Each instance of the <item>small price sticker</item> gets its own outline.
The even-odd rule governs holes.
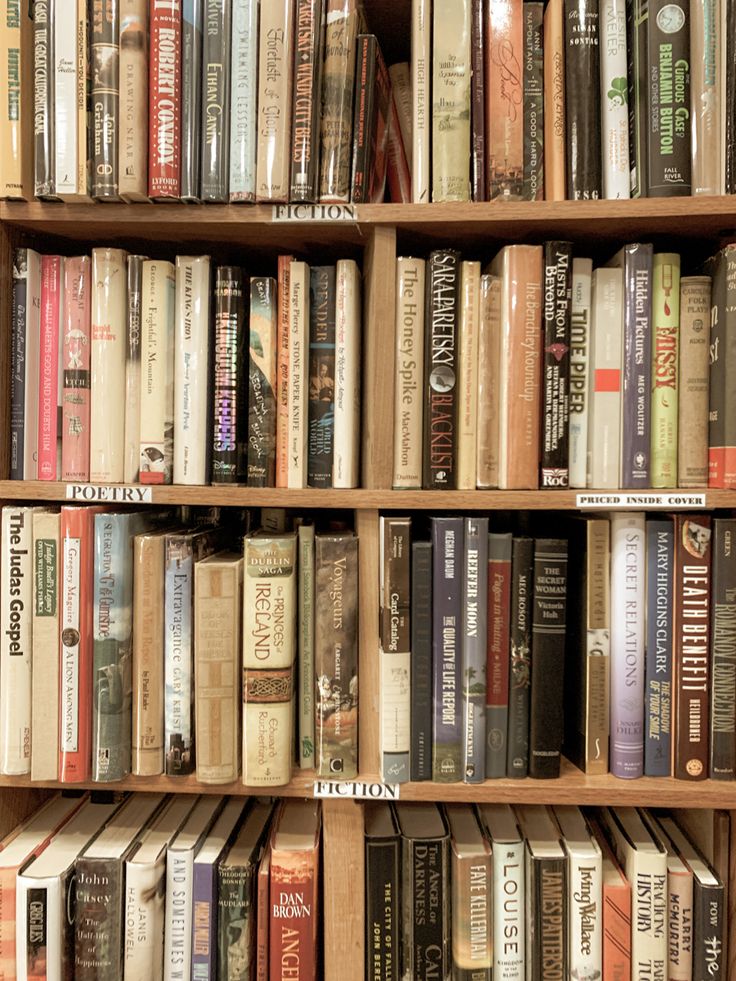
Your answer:
[[[66,484],[66,499],[94,503],[152,503],[152,487],[116,485]]]
[[[314,785],[314,798],[335,798],[377,800],[398,800],[400,795],[400,785],[396,784],[374,783],[369,783],[357,781],[335,781],[315,780]]]
[[[684,493],[624,492],[576,494],[576,507],[582,509],[592,508],[617,509],[655,509],[706,508],[706,495],[702,493],[696,493],[688,494]]]

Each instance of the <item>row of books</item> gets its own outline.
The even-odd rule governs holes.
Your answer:
[[[246,483],[250,486],[315,487],[355,487],[358,482],[360,406],[361,278],[356,261],[347,258],[332,265],[311,265],[282,255],[276,276],[247,276],[239,266],[213,264],[209,256],[177,256],[175,262],[127,254],[121,249],[97,248],[88,256],[41,255],[28,247],[14,252],[11,375],[11,479],[160,484]]]
[[[457,249],[434,250],[427,260],[404,256],[397,260],[393,487],[398,489],[551,488],[695,488],[736,486],[736,397],[728,382],[736,325],[733,300],[736,245],[728,245],[705,263],[703,275],[681,276],[680,254],[654,252],[651,244],[629,243],[596,269],[590,259],[576,256],[572,242],[550,241],[542,245],[508,245],[500,251],[482,274],[479,261],[463,260]]]
[[[558,523],[561,538],[529,537],[528,531],[548,527],[548,517],[536,521],[524,515],[517,532],[489,530],[489,517],[433,517],[427,541],[417,518],[381,516],[380,607],[381,678],[380,717],[382,776],[387,781],[481,782],[488,778],[559,777],[562,753],[582,771],[633,779],[642,776],[733,780],[736,776],[736,709],[732,681],[736,584],[730,551],[736,519],[705,514],[650,519],[637,512],[574,518]]]
[[[731,0],[700,0],[695,5],[615,0],[553,0],[547,3],[518,0],[412,0],[413,145],[411,158],[413,201],[560,200],[733,193],[736,188],[736,71],[736,10]]]
[[[566,978],[581,979],[707,978],[720,975],[726,966],[727,920],[727,866],[722,880],[680,827],[680,815],[621,807],[583,811],[573,806],[449,805],[365,804],[366,920],[366,975],[388,981],[429,976],[427,964],[442,978],[471,978],[475,981]],[[701,813],[701,826],[714,823],[714,813]]]
[[[319,803],[294,800],[275,805],[268,799],[136,794],[104,803],[85,797],[54,797],[0,843],[0,894],[4,908],[16,912],[0,921],[0,961],[6,978],[86,978],[101,981],[159,981],[176,978],[225,978],[244,981],[256,975],[275,977],[286,949],[298,957],[299,971],[291,976],[302,981],[316,980],[319,903],[318,860],[321,829]]]
[[[13,105],[3,115],[0,133],[5,148],[0,196],[57,200],[232,202],[338,202],[383,200],[389,155],[393,158],[392,187],[400,179],[406,200],[410,192],[408,168],[389,77],[376,37],[368,32],[362,4],[353,0],[207,0],[190,8],[176,0],[151,5],[147,0],[106,0],[101,14],[90,0],[37,0],[4,27],[2,55]]]
[[[87,506],[50,509],[6,505],[2,511],[1,559],[7,575],[0,603],[0,773],[29,774],[35,780],[115,782],[130,773],[140,776],[196,774],[200,782],[226,784],[241,778],[247,786],[281,786],[291,780],[293,760],[325,777],[354,777],[357,773],[358,665],[357,654],[357,538],[350,531],[319,531],[304,521],[297,531],[266,529],[247,533],[248,513],[181,515],[158,512],[118,512]]]

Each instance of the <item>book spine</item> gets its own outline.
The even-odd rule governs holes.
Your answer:
[[[523,91],[524,147],[523,200],[542,200],[544,196],[544,171],[543,166],[544,146],[543,9],[543,3],[532,0],[523,4],[524,30]]]
[[[307,485],[311,487],[331,487],[334,450],[335,349],[336,277],[336,268],[332,266],[313,266],[310,271],[309,306],[309,346],[308,443]]]
[[[405,977],[420,977],[425,967],[437,968],[440,978],[450,977],[451,967],[449,865],[448,842],[446,838],[415,841],[404,838],[402,860],[402,912],[403,930],[402,959]],[[431,875],[436,891],[438,905],[429,913],[425,885]]]
[[[164,721],[165,775],[170,776],[191,774],[195,771],[195,751],[192,722],[193,706],[192,609],[194,562],[192,536],[187,534],[166,535],[164,549],[164,613],[166,628],[164,635]]]
[[[399,257],[397,261],[395,384],[394,411],[394,464],[393,489],[420,489],[422,485],[422,430],[423,401],[420,394],[423,381],[425,277],[425,260]]]
[[[487,6],[487,20],[485,46],[486,56],[486,125],[488,141],[487,163],[489,168],[487,181],[489,200],[499,197],[517,200],[522,197],[524,169],[524,105],[523,82],[524,40],[523,6],[521,0],[501,0]]]
[[[30,315],[28,307],[28,278],[27,249],[14,249],[13,256],[12,289],[13,293],[11,330],[10,371],[10,466],[9,475],[11,480],[30,479],[30,475],[25,473],[26,437],[26,423],[25,412],[26,394],[25,390],[26,362],[28,355],[28,330]]]
[[[33,516],[33,617],[32,628],[33,650],[32,654],[31,749],[31,780],[56,780],[58,775],[59,733],[59,709],[58,698],[59,672],[60,560],[60,514],[38,510]]]
[[[540,539],[535,542],[534,555],[534,601],[532,617],[532,643],[534,654],[532,661],[530,702],[529,775],[538,778],[558,777],[560,770],[560,754],[563,737],[563,687],[566,619],[567,565],[567,540]]]
[[[121,859],[100,859],[88,858],[82,855],[76,861],[74,866],[75,886],[74,981],[119,981],[121,974],[123,927],[120,911],[123,903],[123,870]]]
[[[200,200],[200,162],[206,151],[202,143],[202,112],[205,100],[203,96],[203,36],[205,32],[205,10],[206,0],[182,0],[180,29],[181,33],[180,90],[180,162],[179,195],[183,201],[195,202]]]
[[[411,613],[410,570],[411,518],[380,517],[380,598],[379,621],[380,655],[380,697],[381,771],[382,779],[389,783],[402,783],[410,779],[411,647]]]
[[[16,909],[18,933],[16,960],[17,977],[31,981],[49,977],[49,973],[43,966],[49,963],[53,942],[51,936],[53,932],[50,922],[50,905],[49,888],[35,880],[27,880],[19,875],[17,888]],[[40,970],[35,967],[38,963]]]
[[[236,483],[243,478],[245,466],[245,444],[246,432],[243,424],[247,409],[244,366],[245,360],[245,307],[242,271],[237,267],[221,266],[216,270],[215,289],[213,416],[212,483]]]
[[[432,144],[432,202],[471,200],[468,161],[472,167],[471,142],[471,37],[472,29],[471,0],[452,0],[448,3],[433,5]]]
[[[677,459],[678,436],[677,429],[678,395],[678,377],[680,278],[680,255],[673,253],[659,253],[654,256],[652,278],[652,351],[651,448],[651,487],[676,487],[678,474]]]
[[[539,942],[530,945],[531,963],[526,966],[532,970],[528,976],[535,981],[541,981],[550,975],[564,976],[567,962],[569,937],[565,928],[568,916],[567,903],[567,885],[566,864],[564,859],[546,858],[532,859],[527,854],[527,878],[529,882],[529,894],[527,898],[530,912],[527,929],[532,931],[532,937],[539,937]]]
[[[290,279],[293,256],[278,256],[277,332],[276,403],[276,444],[275,485],[281,487],[288,487],[289,419],[289,356],[290,298]]]
[[[476,489],[477,478],[478,391],[480,311],[480,262],[462,261],[460,270],[459,315],[457,346],[458,375],[457,380],[457,476],[456,481],[458,489]]]
[[[231,44],[231,0],[205,0],[204,9],[205,27],[203,33],[202,79],[201,90],[201,199],[206,202],[226,203],[229,199],[230,100]]]
[[[299,975],[309,979],[317,977],[318,952],[316,948],[319,879],[318,872],[318,850],[308,851],[299,855],[287,852],[280,854],[274,849],[272,853],[269,898],[270,919],[269,938],[269,978],[277,978],[282,971],[282,964],[299,963]],[[302,904],[282,904],[282,897],[291,891],[297,891],[303,898]]]
[[[457,347],[460,255],[454,251],[435,251],[430,255],[427,273],[424,375],[425,404],[424,419],[423,485],[425,489],[455,489],[457,480]]]
[[[31,769],[32,656],[33,594],[33,509],[7,506],[2,509],[2,557],[4,574],[0,615],[0,628],[2,635],[0,646],[0,673],[4,681],[0,691],[0,729],[1,733],[0,772],[6,775],[27,774]]]
[[[603,965],[602,944],[602,923],[603,917],[602,894],[602,861],[600,851],[595,847],[596,855],[577,856],[568,851],[567,862],[567,897],[569,924],[568,945],[568,969],[572,978],[583,978],[591,975],[600,977]]]
[[[432,646],[433,650],[433,747],[432,778],[435,782],[450,783],[462,781],[463,748],[461,687],[462,681],[461,661],[462,645],[462,558],[464,550],[464,523],[462,518],[432,518],[433,566]]]
[[[153,863],[140,864],[126,861],[125,874],[125,903],[124,907],[125,923],[123,957],[123,981],[146,981],[162,977],[162,950],[164,903],[166,881],[165,853]]]
[[[714,779],[733,779],[736,774],[736,704],[733,697],[733,681],[736,665],[736,570],[731,559],[736,523],[733,518],[715,518],[713,522],[712,583],[713,595],[710,616],[711,644],[710,731],[710,757],[709,776]]]
[[[256,981],[269,981],[269,963],[270,905],[269,901],[270,879],[270,864],[271,854],[270,845],[266,845],[258,871],[256,891],[256,901],[257,905],[256,918],[255,963],[255,973]]]
[[[314,713],[315,691],[314,637],[315,621],[315,536],[314,524],[303,524],[299,526],[297,539],[299,568],[298,589],[298,711],[298,762],[302,769],[313,769],[315,762],[315,718]]]
[[[103,483],[120,483],[124,477],[124,454],[125,436],[123,411],[109,412],[109,405],[123,406],[125,396],[126,292],[126,255],[122,250],[101,248],[92,250],[91,343],[90,366],[90,480]]]
[[[506,776],[521,778],[527,776],[529,765],[529,715],[532,666],[532,621],[534,596],[533,569],[534,541],[528,538],[515,538],[512,545],[511,580],[509,696]]]
[[[332,485],[336,488],[357,488],[360,482],[360,447],[361,379],[360,375],[362,331],[361,314],[361,273],[354,259],[338,260],[336,268],[335,389],[334,450],[332,474]]]
[[[600,97],[602,172],[602,196],[606,199],[629,199],[630,193],[629,129],[626,15],[626,0],[602,0],[600,11]]]
[[[610,561],[610,524],[607,519],[587,521],[586,590],[587,617],[585,650],[586,658],[586,680],[584,694],[586,701],[586,721],[584,769],[587,773],[608,772],[610,733],[610,674],[611,644]]]
[[[491,533],[488,540],[487,598],[487,616],[486,763],[485,778],[501,778],[506,776],[506,765],[509,705],[509,671],[512,538],[510,534]]]
[[[693,940],[692,973],[693,979],[707,979],[711,977],[722,977],[726,971],[725,941],[728,930],[726,923],[727,917],[727,909],[724,884],[720,882],[712,885],[707,885],[694,879],[695,891],[693,914]]]
[[[54,12],[51,21],[53,33],[54,102],[52,110],[54,114],[54,153],[55,192],[58,197],[73,197],[82,192],[78,182],[79,155],[78,136],[77,99],[80,67],[77,62],[77,41],[76,30],[70,31],[67,25],[71,22],[77,24],[78,0],[54,0]]]
[[[614,513],[611,518],[611,716],[610,724],[611,744],[610,770],[616,777],[635,778],[643,775],[644,759],[644,634],[645,612],[645,525],[643,513],[621,514]]]
[[[277,281],[267,277],[253,277],[250,281],[250,311],[248,440],[247,459],[247,481],[249,486],[266,487],[275,487],[276,400],[277,312]]]
[[[379,46],[376,42],[374,56],[371,63],[375,66],[375,84],[371,112],[368,117],[370,128],[368,132],[372,135],[369,142],[366,169],[367,179],[366,183],[367,195],[364,199],[369,203],[380,203],[384,201],[388,160],[388,141],[391,122],[390,118],[392,97],[388,72]],[[354,196],[353,201],[359,200]]]
[[[192,981],[209,981],[216,977],[217,965],[217,866],[213,864],[195,863],[193,878],[192,927],[192,946],[191,975]]]
[[[93,7],[93,15],[91,23],[90,56],[95,69],[92,74],[92,117],[93,121],[92,186],[92,196],[98,199],[113,200],[118,199],[118,135],[120,130],[119,119],[119,73],[120,5],[118,0],[99,0]]]
[[[674,697],[674,776],[679,779],[704,780],[708,775],[709,695],[709,619],[711,584],[711,517],[707,514],[692,516],[677,514],[675,518],[674,615],[673,619],[675,692]]]
[[[74,107],[76,119],[76,148],[77,168],[76,177],[77,199],[85,201],[90,199],[92,173],[92,150],[91,133],[92,123],[90,115],[91,97],[91,78],[92,72],[90,64],[88,4],[87,0],[77,0],[76,9],[75,53],[76,79]]]
[[[672,623],[672,605],[674,545],[672,520],[647,521],[646,531],[647,593],[645,692],[645,712],[646,728],[644,770],[645,776],[667,776],[671,775],[673,638]]]
[[[163,981],[188,981],[191,977],[193,900],[194,849],[178,851],[169,847],[166,864],[165,918],[165,927],[163,949]]]
[[[155,260],[145,260],[142,271],[141,378],[140,411],[140,481],[144,484],[170,484],[172,480],[174,423],[175,271],[172,263]]]
[[[634,244],[625,246],[623,251],[624,293],[622,408],[622,435],[621,486],[625,488],[646,488],[650,486],[650,452],[651,448],[650,413],[652,390],[652,290],[653,277],[651,245]]]
[[[40,344],[40,374],[38,382],[39,409],[38,414],[38,480],[57,480],[58,403],[60,328],[62,316],[62,295],[63,259],[59,256],[43,255],[41,265],[41,321]]]
[[[484,47],[485,26],[483,10],[485,0],[472,0],[471,7],[471,162],[470,170],[471,197],[474,202],[486,201],[486,168],[485,97]],[[389,70],[398,110],[399,96],[394,65]],[[404,138],[404,144],[408,154],[411,149]],[[406,203],[412,202],[410,195]],[[404,132],[402,127],[402,139]]]
[[[132,773],[137,776],[154,776],[164,773],[164,670],[164,536],[141,535],[135,539],[134,548],[133,652],[132,659],[133,692],[132,699]]]
[[[647,62],[648,88],[645,96],[648,119],[648,176],[647,197],[691,195],[690,44],[690,4],[683,5],[677,14],[670,15],[665,0],[649,0]]]
[[[709,387],[709,329],[711,302],[711,279],[705,276],[682,277],[680,284],[679,388],[678,413],[678,475],[677,486],[683,488],[706,488],[708,474],[708,409]]]
[[[289,343],[288,386],[288,459],[287,486],[291,488],[303,488],[307,486],[308,440],[308,392],[307,388],[310,311],[310,269],[304,262],[293,262],[291,266],[289,288]]]
[[[459,855],[453,840],[452,846],[451,883],[452,977],[460,981],[490,981],[492,972],[492,861],[490,853],[469,856]]]
[[[229,199],[231,203],[255,202],[256,170],[256,144],[258,29],[258,0],[233,0],[232,17],[230,96]]]
[[[565,0],[565,85],[567,198],[573,200],[597,199],[601,197],[601,159],[600,124],[601,108],[599,94],[593,81],[599,79],[599,0]]]
[[[377,88],[378,84],[377,61],[378,42],[374,35],[359,34],[356,40],[356,71],[354,95],[351,176],[351,201],[362,203],[370,203],[369,185],[373,150]]]
[[[491,274],[482,274],[480,281],[480,299],[478,353],[478,404],[476,482],[478,488],[498,488],[499,474],[500,367],[501,336],[501,281],[499,277]]]
[[[710,260],[705,269],[712,278],[710,337],[709,448],[709,487],[721,487],[736,486],[736,428],[733,423],[736,418],[726,378],[726,366],[729,353],[736,342],[736,332],[733,328],[733,319],[728,312],[736,292],[730,285],[733,279],[732,269],[736,267],[736,250],[726,247]]]
[[[620,483],[621,409],[621,389],[623,338],[623,277],[620,269],[596,268],[593,273],[592,286],[592,335],[590,376],[591,380],[588,425],[588,447],[586,471],[587,486],[601,488],[618,488]]]
[[[492,976],[507,981],[523,981],[526,976],[525,969],[526,899],[524,859],[524,844],[519,841],[510,842],[493,840],[493,906],[494,910],[493,925],[493,967]],[[500,910],[504,911],[503,917],[495,914]]]
[[[565,14],[563,6],[564,0],[549,0],[544,11],[544,85],[545,99],[544,128],[544,200],[563,201],[566,196],[566,134],[565,111],[566,84],[565,73]]]
[[[410,674],[411,686],[411,711],[410,715],[411,737],[410,765],[412,781],[432,780],[432,731],[433,717],[432,694],[432,546],[431,542],[413,542],[411,562],[411,644]]]
[[[293,0],[273,0],[260,8],[258,119],[256,186],[257,201],[287,201],[289,196],[289,153],[291,129],[292,51],[294,41]]]
[[[320,202],[347,203],[350,199],[352,131],[353,127],[353,99],[355,80],[357,34],[359,17],[358,4],[353,0],[327,0],[325,27],[324,63],[321,91],[320,134],[319,197]]]
[[[319,777],[352,779],[357,775],[358,710],[357,592],[358,576],[358,539],[351,535],[317,535],[315,559],[315,669],[317,694],[316,699],[316,772]]]
[[[725,190],[728,195],[736,192],[736,66],[734,57],[736,50],[736,5],[733,0],[723,0],[725,11],[725,35],[727,39],[724,71],[726,76],[725,81],[725,100],[726,112],[725,135]]]
[[[176,256],[175,310],[174,393],[173,483],[202,485],[207,483],[210,470],[208,452],[211,442],[209,438],[209,417],[211,402],[210,371],[211,325],[211,261],[209,256],[192,257]]]
[[[723,88],[722,33],[726,31],[726,9],[720,0],[699,0],[691,5],[690,44],[692,141],[692,195],[713,195],[722,193],[723,165],[725,161],[724,129],[721,125],[725,107],[721,103]]]
[[[319,107],[321,88],[324,26],[322,22],[323,3],[319,0],[297,0],[293,73],[291,151],[290,170],[290,201],[315,202],[318,193],[319,135]]]
[[[127,306],[125,352],[125,372],[124,477],[126,483],[138,482],[140,465],[141,346],[143,264],[147,256],[129,255],[127,259]]]
[[[297,569],[296,537],[292,532],[281,535],[245,538],[245,550],[242,664],[243,672],[243,783],[249,786],[277,786],[287,784],[291,778],[294,733],[293,704],[293,674],[296,651]]]
[[[4,106],[0,120],[0,138],[5,149],[0,168],[0,197],[31,200],[33,193],[33,131],[34,113],[32,101],[33,71],[32,4],[19,10],[13,2],[7,2],[0,17],[0,105]]]
[[[181,192],[182,124],[182,106],[183,98],[181,44],[182,36],[182,9],[180,0],[151,0],[149,23],[150,48],[149,71],[149,138],[148,195],[156,200],[179,199]]]
[[[34,89],[34,193],[37,198],[55,197],[55,111],[54,34],[54,0],[33,0]]]
[[[365,848],[366,888],[366,935],[372,938],[371,945],[366,945],[365,978],[380,978],[386,981],[399,981],[398,963],[395,952],[399,944],[400,878],[400,843],[398,838],[383,840],[367,838]]]
[[[626,5],[627,17],[627,45],[629,125],[630,185],[632,199],[647,196],[648,180],[648,156],[649,124],[647,108],[649,95],[648,80],[648,56],[649,0],[633,0]]]
[[[467,783],[482,783],[486,774],[486,712],[488,627],[485,615],[488,603],[488,518],[465,518],[464,538],[462,611],[463,609],[462,665],[463,780]]]
[[[572,270],[572,286],[570,327],[569,439],[569,483],[571,488],[586,488],[588,419],[591,379],[590,375],[592,338],[591,323],[591,296],[592,260],[582,259],[573,259]]]
[[[411,75],[413,90],[412,149],[412,203],[428,203],[430,199],[430,142],[432,122],[431,85],[431,47],[432,27],[431,23],[432,9],[431,0],[412,0],[411,43]]]
[[[90,387],[90,342],[91,292],[90,259],[86,256],[64,259],[64,274],[62,368],[63,395],[61,477],[65,481],[87,481],[89,477]]]
[[[148,0],[120,0],[119,71],[120,75],[118,105],[120,124],[118,135],[118,171],[119,195],[124,200],[130,202],[147,200],[148,186],[148,89],[149,67],[148,25]]]
[[[252,966],[255,960],[254,952],[255,942],[255,910],[254,905],[255,869],[253,865],[235,867],[217,864],[217,899],[216,920],[217,942],[217,970],[210,976],[218,979],[227,973],[230,962],[242,956],[243,949],[249,951]],[[234,938],[242,938],[242,946],[237,944]],[[255,974],[251,970],[251,978]]]
[[[567,488],[568,483],[570,356],[572,284],[572,243],[552,241],[545,243],[544,270],[544,306],[543,310],[544,352],[543,430],[541,472],[541,487]]]

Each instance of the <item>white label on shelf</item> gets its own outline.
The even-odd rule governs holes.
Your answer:
[[[400,795],[399,784],[369,783],[354,781],[346,781],[342,782],[322,780],[315,780],[314,785],[314,798],[346,798],[379,800],[377,799],[398,800]]]
[[[152,487],[116,485],[66,484],[66,499],[71,500],[89,502],[145,503],[152,503]]]
[[[576,494],[576,507],[581,509],[588,508],[610,508],[623,509],[628,508],[637,509],[706,508],[706,493],[693,493],[613,492],[611,493]]]
[[[275,204],[272,209],[272,222],[289,222],[296,221],[304,223],[344,221],[357,222],[358,218],[357,206],[350,204]]]

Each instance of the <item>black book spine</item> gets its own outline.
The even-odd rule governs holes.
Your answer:
[[[317,177],[319,170],[319,136],[321,85],[324,33],[322,0],[297,0],[296,23],[296,41],[294,47],[290,197],[292,201],[307,202],[316,202],[318,192]]]
[[[122,917],[124,868],[122,859],[108,858],[87,858],[83,856],[76,860],[74,870],[75,919],[76,925],[74,940],[74,981],[118,981],[122,974],[122,950],[123,946]]]
[[[564,0],[565,24],[565,73],[567,192],[568,199],[597,199],[601,197],[600,101],[599,78],[599,0]]]
[[[725,17],[727,37],[727,52],[725,69],[726,75],[726,123],[725,146],[725,190],[727,194],[736,193],[736,0],[724,0],[726,11]]]
[[[230,97],[231,4],[231,0],[205,0],[202,67],[201,148],[201,200],[205,202],[226,203],[229,198]]]
[[[563,718],[568,544],[566,540],[540,539],[535,542],[534,557],[534,597],[532,630],[534,655],[532,661],[531,684],[529,775],[536,778],[554,778],[559,776],[564,724]]]
[[[457,480],[457,331],[459,316],[460,255],[456,250],[433,251],[429,259],[427,275],[425,375],[425,388],[426,396],[424,422],[423,484],[424,489],[455,489]]]
[[[92,161],[93,165],[92,192],[93,197],[109,201],[118,199],[118,142],[119,120],[119,0],[97,0],[92,6],[91,28],[92,108],[93,132]]]
[[[711,688],[711,727],[709,776],[714,779],[733,780],[736,776],[736,565],[733,560],[736,546],[736,518],[714,518],[714,533],[712,557],[711,660],[712,679]]]
[[[202,48],[203,0],[184,0],[182,5],[181,40],[181,147],[180,198],[186,201],[199,201],[200,188],[202,65]]]
[[[691,191],[690,66],[689,4],[673,4],[666,0],[650,0],[648,23],[648,183],[647,196],[688,196]]]
[[[36,197],[52,199],[55,195],[55,168],[54,164],[55,142],[54,109],[55,105],[54,62],[54,0],[33,0],[34,81],[34,192]]]
[[[405,876],[411,877],[408,887],[403,890],[402,904],[404,977],[420,979],[449,977],[451,953],[449,939],[450,935],[449,853],[448,839],[444,839],[405,840],[405,850],[402,856]]]
[[[693,981],[709,981],[714,978],[725,978],[728,974],[725,957],[726,916],[724,888],[722,883],[707,884],[700,881],[698,877],[694,875],[692,973]]]
[[[353,116],[352,177],[352,201],[356,203],[365,203],[369,200],[371,132],[374,110],[376,83],[376,51],[377,41],[374,35],[363,34],[358,36],[357,41],[356,69]]]
[[[48,962],[49,946],[48,901],[46,888],[29,888],[26,894],[26,961],[25,970],[28,977],[45,976],[45,966]]]
[[[432,518],[433,560],[433,604],[432,608],[433,656],[433,781],[450,784],[462,780],[463,745],[462,716],[462,622],[464,531],[463,517]]]
[[[335,366],[336,288],[336,266],[312,266],[310,270],[309,323],[309,357],[308,468],[307,483],[309,487],[331,487],[334,455],[334,400]]]
[[[532,981],[545,981],[552,978],[562,978],[566,976],[567,955],[567,893],[565,859],[549,858],[531,858],[531,896],[527,897],[531,913],[531,928],[534,941],[529,947],[531,951],[531,963],[527,967],[527,977]]]
[[[622,443],[622,487],[641,489],[650,487],[650,436],[652,281],[652,244],[633,243],[624,247],[624,325]]]
[[[13,267],[13,288],[11,356],[10,480],[22,480],[26,476],[24,472],[25,414],[26,335],[27,323],[27,250],[23,248],[14,250]]]
[[[245,478],[247,427],[247,370],[248,360],[245,339],[245,305],[242,270],[236,267],[225,266],[217,268],[215,286],[215,331],[213,413],[212,483],[237,483]]]
[[[399,838],[391,839],[366,840],[365,857],[366,888],[365,893],[366,910],[365,917],[366,928],[365,943],[365,981],[398,981],[399,977],[399,901],[400,893]]]
[[[249,486],[264,487],[275,487],[276,397],[275,399],[277,290],[276,280],[269,277],[252,277],[250,281],[250,344],[249,355],[247,481]]]
[[[471,49],[471,131],[472,135],[470,172],[472,200],[478,202],[487,200],[486,179],[485,89],[484,52],[484,0],[473,0],[471,12],[472,20]]]
[[[710,340],[709,450],[709,487],[731,487],[736,485],[736,403],[733,386],[728,379],[729,367],[736,353],[736,263],[736,245],[728,245],[706,263],[706,273],[712,277]]]
[[[414,542],[412,546],[411,591],[411,747],[410,761],[412,781],[432,780],[432,542]]]
[[[534,541],[529,538],[515,538],[512,545],[510,657],[507,762],[507,776],[522,778],[527,776],[529,761],[529,703],[532,657],[532,625]]]
[[[648,82],[647,37],[649,10],[649,0],[626,0],[629,119],[629,149],[631,176],[631,198],[643,197],[647,196],[648,176],[647,172],[648,146]]]
[[[524,32],[523,94],[524,132],[523,200],[541,200],[544,196],[543,139],[544,129],[544,87],[543,44],[543,3],[536,0],[529,0],[523,4]]]
[[[569,483],[568,449],[569,445],[570,328],[571,323],[573,246],[570,242],[550,241],[545,244],[543,324],[544,328],[544,367],[541,487],[567,488]]]

